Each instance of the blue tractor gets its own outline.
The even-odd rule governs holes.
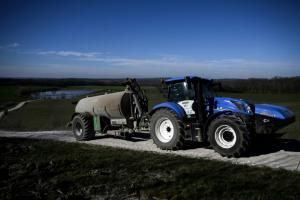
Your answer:
[[[148,100],[144,92],[138,84],[135,79],[128,79],[124,84],[126,87],[125,91],[85,98],[80,100],[76,106],[71,122],[74,135],[77,140],[85,140],[92,139],[97,132],[104,134],[109,131],[134,133],[132,132],[150,132],[152,138],[157,147],[166,150],[174,150],[183,148],[187,140],[209,143],[215,151],[226,157],[238,157],[244,155],[248,152],[253,136],[260,133],[272,133],[282,128],[295,121],[295,114],[287,108],[268,104],[253,104],[246,100],[223,97],[217,97],[213,90],[213,81],[196,77],[189,77],[171,78],[164,81],[168,89],[168,96],[167,101],[154,106],[150,112],[148,112]]]
[[[196,77],[182,77],[180,78],[171,78],[164,81],[168,87],[168,101],[155,106],[150,113],[151,119],[150,132],[155,144],[162,149],[177,149],[182,147],[187,139],[202,142],[209,142],[213,149],[223,156],[232,157],[230,156],[238,157],[245,154],[249,149],[254,134],[263,133],[272,133],[295,121],[295,114],[287,108],[268,104],[253,104],[246,100],[224,97],[217,97],[213,89],[213,81]]]

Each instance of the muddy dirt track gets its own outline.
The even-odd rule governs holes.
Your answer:
[[[282,168],[287,170],[300,171],[300,141],[283,139],[275,139],[271,141],[267,140],[263,140],[255,145],[255,149],[248,157],[234,158],[226,158],[221,156],[213,150],[206,147],[202,147],[199,143],[195,144],[195,143],[190,144],[186,149],[174,151],[165,151],[157,148],[147,134],[136,134],[132,137],[126,139],[114,136],[111,134],[107,136],[97,136],[94,140],[82,142],[82,143],[107,146],[128,149],[138,151],[145,151],[154,152],[162,154],[171,154],[193,158],[203,158],[226,161],[236,164],[244,164],[252,166],[265,166],[273,168]],[[38,139],[46,139],[70,142],[76,142],[71,131],[52,131],[30,132],[22,132],[0,131],[0,137],[10,137]]]

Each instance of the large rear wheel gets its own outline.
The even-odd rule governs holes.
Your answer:
[[[183,126],[183,123],[179,120],[174,112],[168,109],[160,109],[153,114],[151,118],[150,131],[153,142],[160,148],[166,150],[175,150],[181,148],[184,144],[184,140],[185,134]]]
[[[94,138],[95,134],[95,132],[93,126],[93,121],[92,117],[86,114],[77,114],[73,119],[72,123],[72,127],[73,133],[76,139],[76,140],[80,141],[85,140],[90,140]]]
[[[239,118],[233,115],[220,115],[210,124],[208,134],[208,139],[211,145],[215,151],[219,153],[223,156],[230,157],[239,157],[246,154],[249,149],[251,140],[250,133],[245,123]]]

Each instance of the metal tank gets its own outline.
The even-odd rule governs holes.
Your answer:
[[[83,98],[76,104],[75,111],[72,116],[72,121],[68,125],[72,125],[73,134],[77,140],[89,140],[95,137],[96,132],[104,134],[111,130],[115,130],[115,134],[123,132],[131,133],[135,131],[143,131],[148,130],[149,126],[148,107],[148,100],[144,92],[136,81],[135,79],[126,79],[128,80],[121,85],[127,86],[124,91],[101,95]]]
[[[77,113],[89,113],[89,114],[94,116],[95,115],[107,117],[108,119],[112,119],[129,118],[131,114],[131,100],[132,92],[127,90],[124,91],[108,94],[90,97],[87,97],[80,100],[76,106],[75,111]]]

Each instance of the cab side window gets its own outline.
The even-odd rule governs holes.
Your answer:
[[[177,84],[173,84],[169,86],[169,100],[172,101],[181,101],[186,99],[186,95],[185,94],[186,90],[186,86],[182,83],[175,83]]]

